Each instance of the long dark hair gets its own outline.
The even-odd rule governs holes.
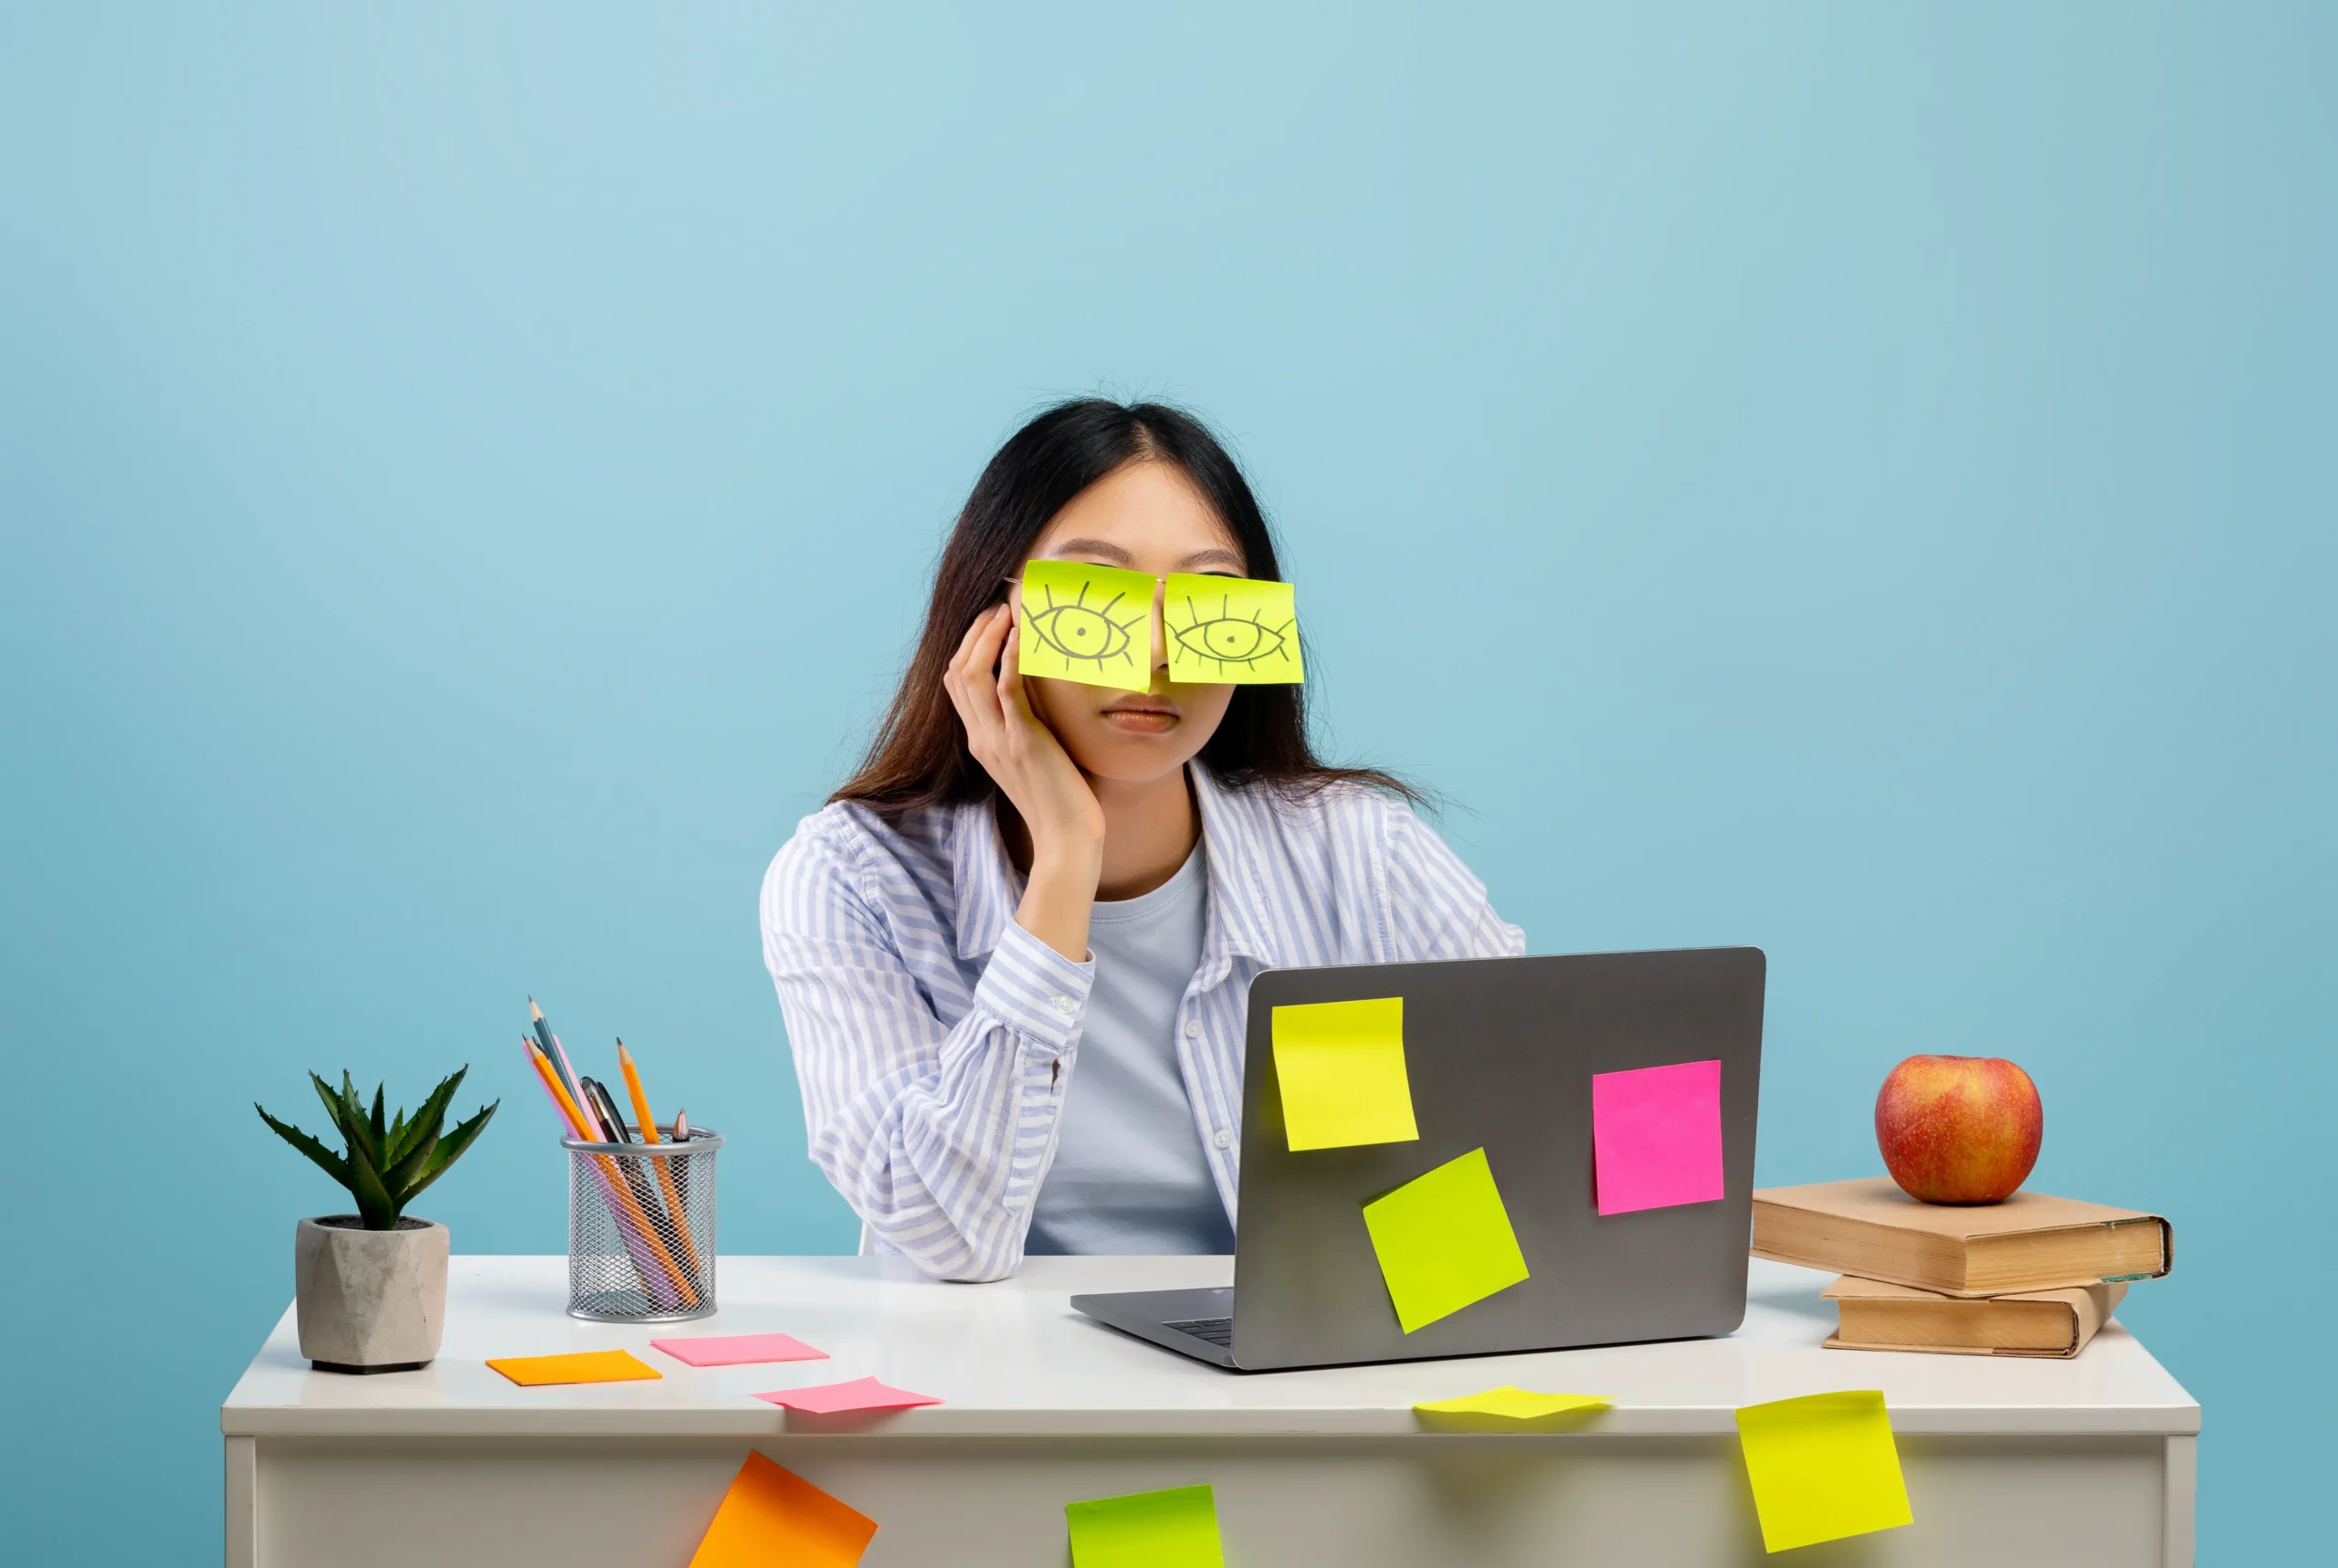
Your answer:
[[[1228,452],[1199,419],[1161,404],[1085,399],[1061,403],[1033,418],[1002,446],[976,482],[943,552],[922,637],[864,762],[830,799],[859,802],[889,815],[924,806],[989,800],[996,786],[967,749],[964,729],[943,685],[946,668],[975,617],[1000,602],[1048,522],[1079,493],[1126,464],[1148,459],[1174,464],[1194,483],[1234,537],[1253,579],[1280,579],[1271,531],[1250,488]],[[1264,785],[1301,795],[1343,781],[1385,790],[1418,803],[1418,791],[1379,769],[1331,767],[1316,756],[1308,739],[1302,686],[1242,685],[1198,758],[1218,780],[1234,786]]]

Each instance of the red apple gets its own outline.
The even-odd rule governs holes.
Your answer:
[[[1887,1077],[1876,1100],[1875,1126],[1880,1150],[1891,1176],[1911,1197],[1943,1205],[1997,1204],[2018,1190],[2035,1163],[2042,1141],[2043,1107],[2035,1085],[2021,1067],[2002,1058],[1922,1055],[1904,1058]]]

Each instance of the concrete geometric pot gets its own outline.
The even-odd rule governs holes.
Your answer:
[[[402,1216],[395,1231],[368,1231],[356,1215],[300,1220],[296,1232],[296,1301],[300,1352],[317,1370],[357,1373],[417,1370],[437,1355],[443,1332],[450,1233],[438,1223]]]

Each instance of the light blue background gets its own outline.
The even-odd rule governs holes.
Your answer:
[[[2333,1069],[2333,387],[2338,24],[2317,5],[1499,7],[908,8],[647,18],[579,7],[5,5],[0,16],[0,998],[8,1128],[77,1136],[12,1168],[4,1518],[24,1561],[197,1562],[218,1550],[218,1402],[289,1296],[291,1226],[335,1192],[256,1123],[251,1100],[315,1121],[300,1071],[349,1066],[412,1100],[459,1062],[504,1115],[427,1205],[468,1252],[559,1249],[563,1182],[515,1040],[531,991],[593,1064],[624,1034],[662,1100],[726,1131],[723,1242],[733,1251],[847,1249],[854,1226],[812,1168],[753,916],[763,864],[848,764],[912,635],[936,543],[987,453],[1041,399],[1097,389],[1187,399],[1230,434],[1286,535],[1332,749],[1409,771],[1453,797],[1445,826],[1540,952],[1752,941],[1773,964],[1761,1176],[1780,1183],[1870,1172],[1875,1085],[1908,1052],[2007,1054],[2034,1071],[2049,1110],[2038,1186],[2171,1214],[2182,1266],[2122,1313],[2204,1403],[2203,1560],[2264,1561],[2322,1542]]]

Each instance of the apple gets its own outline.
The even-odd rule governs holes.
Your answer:
[[[2019,1066],[2001,1058],[1919,1054],[1902,1060],[1885,1079],[1875,1104],[1875,1130],[1880,1152],[1892,1179],[1909,1194],[1923,1202],[1945,1205],[1984,1205],[2000,1202],[2017,1191],[2036,1163],[2042,1141],[2043,1107],[2034,1082]]]

